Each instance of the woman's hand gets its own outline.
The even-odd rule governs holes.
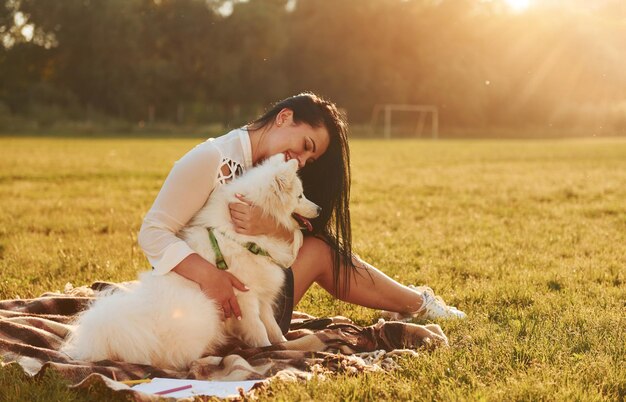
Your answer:
[[[240,202],[229,203],[229,207],[232,221],[235,227],[237,233],[251,236],[260,235],[275,235],[279,229],[279,226],[272,217],[264,214],[261,208],[253,204],[240,194],[235,194]]]
[[[253,236],[258,235],[269,235],[289,242],[293,241],[293,233],[285,227],[279,224],[270,216],[263,214],[261,208],[254,205],[241,194],[235,194],[240,202],[230,203],[229,207],[231,215],[231,219],[235,227],[235,231],[241,234]]]
[[[234,316],[241,321],[241,311],[235,295],[233,288],[236,288],[241,291],[248,291],[249,289],[234,276],[230,273],[226,271],[220,270],[197,254],[191,254],[175,267],[173,271],[188,279],[197,283],[204,294],[209,298],[215,301],[221,308],[223,312],[223,320]]]
[[[235,295],[233,288],[236,288],[241,291],[250,290],[234,276],[231,273],[215,268],[210,277],[204,278],[199,283],[202,292],[209,298],[216,301],[223,311],[223,318],[227,319],[232,316],[241,321],[241,311]]]

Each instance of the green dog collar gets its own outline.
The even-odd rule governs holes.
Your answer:
[[[208,228],[209,237],[214,253],[215,253],[216,267],[221,270],[227,270],[228,266],[219,247],[217,240],[213,232],[213,228]]]
[[[215,253],[216,267],[221,270],[227,270],[228,266],[220,249],[212,228],[208,228],[209,236],[214,253]],[[282,268],[287,269],[283,265],[279,263],[265,250],[253,242],[248,242],[241,245],[253,254],[267,257],[276,264]]]

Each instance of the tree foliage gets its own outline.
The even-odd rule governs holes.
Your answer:
[[[495,125],[609,124],[625,126],[626,88],[626,41],[626,11],[618,0],[604,0],[591,9],[544,5],[516,14],[506,9],[504,1],[444,0],[252,0],[246,1],[192,0],[5,0],[0,12],[0,103],[13,114],[28,114],[40,107],[59,107],[69,119],[88,119],[94,113],[130,121],[157,119],[168,121],[202,123],[249,117],[267,103],[307,89],[329,97],[348,110],[352,121],[366,121],[375,103],[413,103],[439,105],[445,125],[480,127]],[[219,11],[225,2],[234,5],[229,16]]]

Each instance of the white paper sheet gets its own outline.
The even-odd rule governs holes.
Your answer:
[[[184,398],[199,395],[215,396],[223,398],[234,396],[239,396],[238,388],[242,388],[246,392],[250,390],[254,384],[261,382],[256,380],[248,381],[212,381],[194,380],[161,378],[153,378],[150,383],[145,383],[134,385],[131,389],[150,394],[187,385],[192,385],[191,388],[162,395],[164,397]]]

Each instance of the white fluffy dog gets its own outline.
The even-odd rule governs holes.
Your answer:
[[[302,184],[297,175],[298,162],[294,159],[286,162],[281,153],[270,158],[261,165],[215,190],[206,204],[178,235],[186,241],[194,251],[210,262],[216,264],[216,256],[210,240],[208,228],[212,228],[229,271],[251,289],[246,292],[235,291],[242,313],[242,320],[232,319],[222,321],[219,306],[204,295],[197,284],[173,272],[157,277],[148,271],[140,275],[140,281],[123,291],[118,291],[99,298],[91,307],[79,316],[74,330],[61,349],[74,359],[93,361],[108,359],[151,365],[164,368],[182,369],[203,355],[213,353],[231,335],[254,347],[265,346],[285,340],[273,314],[274,300],[284,285],[285,275],[282,267],[290,266],[303,239],[296,217],[310,228],[307,218],[315,218],[319,213],[319,207],[304,197]],[[237,201],[235,193],[242,194],[294,233],[294,244],[266,236],[251,237],[236,233],[230,218],[228,203]],[[263,252],[255,254],[248,249],[252,242]]]

